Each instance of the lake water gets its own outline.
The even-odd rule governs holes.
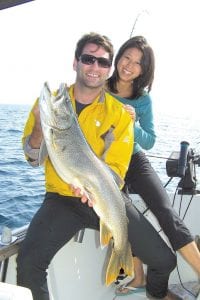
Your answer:
[[[21,144],[22,131],[30,109],[30,106],[18,105],[0,105],[0,233],[1,227],[5,225],[11,228],[20,227],[29,223],[31,219],[43,200],[44,192],[44,177],[42,167],[36,168],[32,168],[25,160]],[[166,158],[168,158],[172,151],[179,151],[181,141],[185,140],[189,142],[191,147],[199,150],[200,135],[199,124],[199,120],[190,118],[178,117],[174,117],[167,115],[162,115],[157,113],[155,114],[157,137],[157,141],[153,149],[147,152],[149,158],[164,184],[168,181],[169,177],[167,176],[165,168],[166,162]],[[174,178],[167,188],[170,192],[174,190],[179,180],[178,178]],[[199,167],[197,167],[197,173],[199,176]]]

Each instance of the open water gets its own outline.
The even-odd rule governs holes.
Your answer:
[[[29,223],[31,219],[43,200],[44,194],[44,176],[42,167],[34,168],[28,165],[24,157],[21,144],[21,139],[23,128],[31,106],[17,105],[0,105],[0,233],[3,226],[7,226],[13,229],[23,226]],[[191,147],[199,150],[200,135],[199,120],[194,118],[174,117],[166,115],[165,116],[156,113],[155,117],[158,137],[156,144],[152,150],[147,152],[149,158],[164,184],[169,180],[165,170],[166,160],[173,151],[179,151],[181,141],[185,140],[189,142]],[[174,178],[174,180],[169,184],[168,188],[169,192],[174,190],[179,180],[178,178]],[[197,167],[197,174],[199,174],[199,167]]]

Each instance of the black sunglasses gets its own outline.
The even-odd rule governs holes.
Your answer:
[[[93,65],[97,60],[99,67],[106,68],[110,68],[112,64],[112,62],[110,60],[103,57],[96,57],[92,55],[86,54],[82,54],[79,59],[80,59],[80,61],[84,64],[89,65]]]

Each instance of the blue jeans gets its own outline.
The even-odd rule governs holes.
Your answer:
[[[28,230],[27,235],[21,246],[17,259],[17,283],[22,286],[30,288],[32,292],[34,300],[49,300],[49,295],[47,286],[46,271],[53,257],[58,251],[63,246],[80,230],[84,228],[99,230],[99,219],[93,209],[86,204],[81,203],[79,198],[64,196],[54,193],[47,193],[44,201],[40,208],[33,218]],[[126,205],[128,220],[129,218],[128,229],[129,240],[131,244],[132,250],[147,266],[147,290],[153,297],[162,298],[167,294],[169,275],[176,265],[176,257],[171,250],[162,239],[153,227],[137,209],[132,204],[128,199]]]

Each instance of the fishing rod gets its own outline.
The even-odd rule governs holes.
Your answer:
[[[146,10],[142,10],[136,17],[133,25],[132,28],[130,35],[130,39],[133,35],[133,33],[135,29],[137,23],[141,15],[143,15],[145,13],[149,15],[149,12]]]

